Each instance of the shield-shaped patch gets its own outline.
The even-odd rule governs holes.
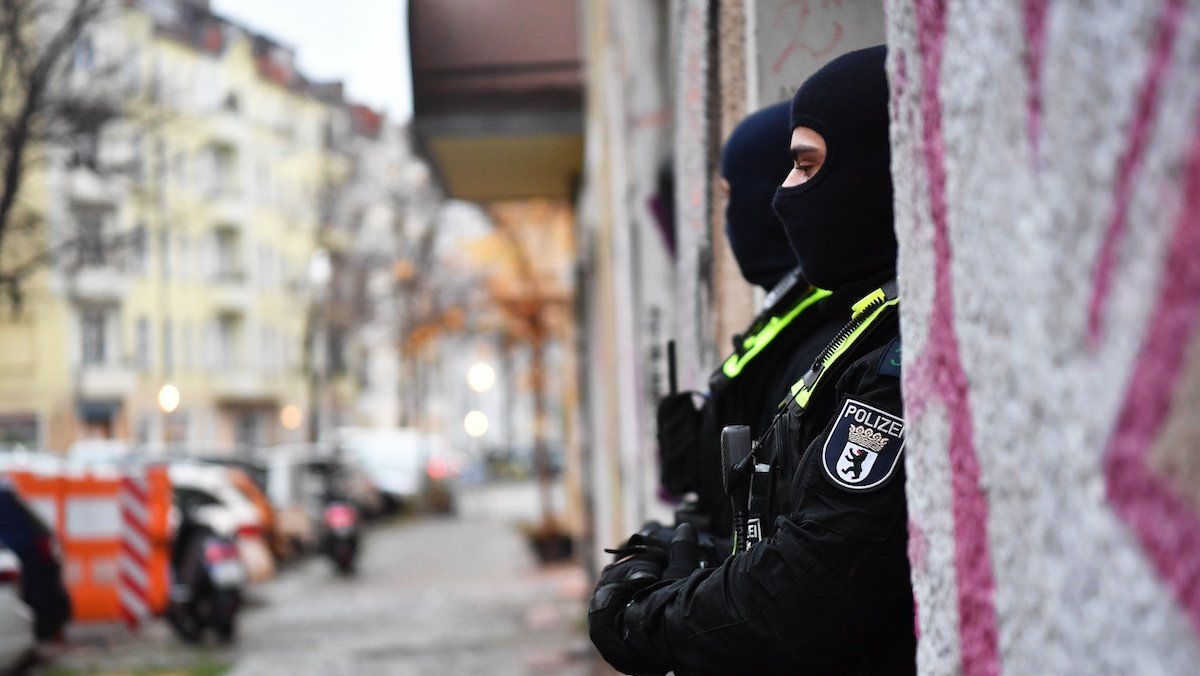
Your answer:
[[[825,473],[837,485],[848,490],[863,491],[880,487],[890,479],[899,463],[904,441],[905,425],[903,419],[854,399],[847,398],[824,445],[822,454]]]

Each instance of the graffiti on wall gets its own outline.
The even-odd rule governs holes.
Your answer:
[[[888,5],[893,131],[905,351],[905,399],[911,427],[908,463],[910,550],[918,609],[919,665],[924,673],[1188,673],[1200,658],[1200,420],[1194,414],[1200,404],[1200,105],[1200,11],[1179,0],[1114,3],[1101,9],[1033,1],[966,6],[935,0],[895,0]]]

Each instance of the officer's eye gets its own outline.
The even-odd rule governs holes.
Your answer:
[[[806,176],[810,176],[812,170],[814,165],[810,163],[806,162],[802,163],[798,162],[794,165],[794,169],[800,172]]]

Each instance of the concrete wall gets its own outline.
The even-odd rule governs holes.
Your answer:
[[[911,553],[921,636],[918,662],[923,673],[1195,673],[1200,657],[1200,349],[1200,6],[1179,0],[1090,3],[945,3],[932,0],[893,0],[888,11],[902,311]]]
[[[650,516],[670,516],[656,495],[658,469],[654,443],[654,403],[665,390],[664,344],[675,330],[675,270],[671,245],[670,196],[659,191],[660,175],[670,172],[672,113],[667,72],[670,47],[667,4],[654,2],[614,3],[588,2],[584,13],[587,87],[585,165],[578,211],[578,317],[580,328],[582,413],[581,440],[585,458],[586,490],[591,509],[590,552],[594,563],[608,557],[600,550],[624,538]]]

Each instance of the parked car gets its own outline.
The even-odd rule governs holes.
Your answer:
[[[408,428],[342,428],[337,435],[338,446],[345,456],[358,462],[364,471],[392,508],[409,506],[432,508],[436,511],[453,511],[453,483],[464,463],[439,436]]]
[[[22,448],[17,448],[0,452],[0,472],[16,470],[27,471],[37,473],[52,473],[60,471],[65,466],[62,456],[49,453],[32,451]]]
[[[20,495],[6,482],[0,481],[0,545],[19,561],[21,573],[19,580],[20,597],[32,609],[34,616],[34,636],[40,640],[49,640],[58,637],[71,616],[71,603],[69,593],[63,581],[63,567],[59,550],[53,531]]]
[[[383,507],[382,497],[357,462],[330,444],[280,444],[265,451],[268,461],[267,495],[275,508],[277,517],[277,531],[285,546],[296,552],[312,550],[317,547],[322,525],[324,508],[332,499],[348,501],[361,516],[373,516],[379,514]]]
[[[72,444],[67,453],[66,465],[70,468],[114,467],[127,463],[131,458],[132,450],[126,441],[115,439],[81,439]]]
[[[31,608],[21,599],[21,566],[18,557],[10,550],[0,547],[0,673],[17,673],[32,660],[35,647],[34,616]]]
[[[176,507],[182,512],[192,512],[211,522],[207,524],[218,534],[235,538],[240,556],[253,583],[263,581],[275,576],[275,565],[265,536],[266,528],[260,508],[238,488],[234,473],[240,470],[188,461],[169,463],[168,468]],[[214,519],[217,509],[229,518],[222,518],[219,523]],[[196,511],[197,506],[210,509]]]

